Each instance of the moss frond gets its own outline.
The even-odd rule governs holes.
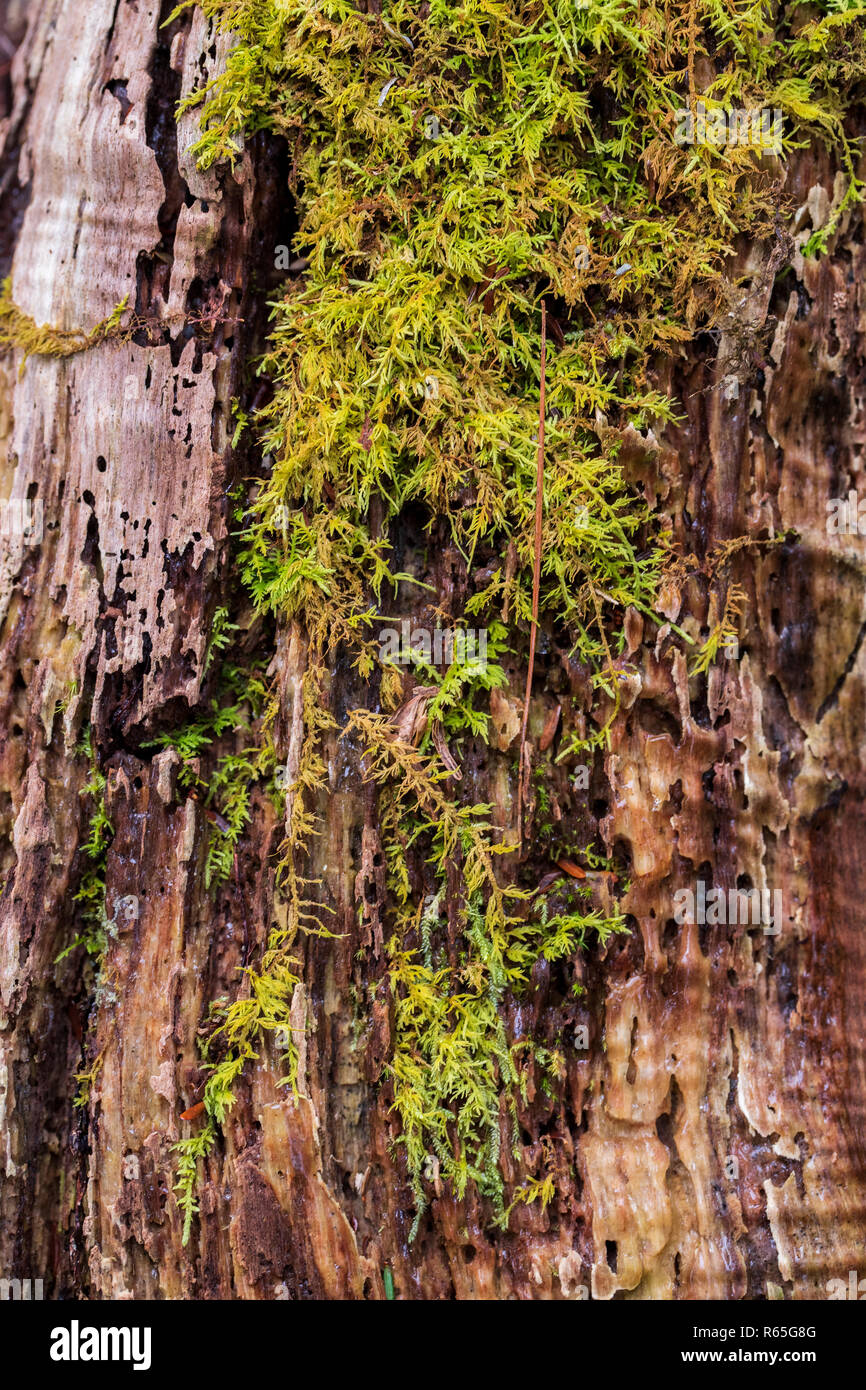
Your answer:
[[[128,306],[128,295],[117,304],[111,314],[90,330],[64,330],[45,325],[39,325],[14,304],[11,277],[7,277],[0,286],[0,352],[16,348],[23,351],[22,372],[30,355],[64,358],[77,354],[111,338],[132,335],[135,325],[121,325]]]

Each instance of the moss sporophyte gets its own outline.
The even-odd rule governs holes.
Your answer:
[[[845,128],[846,94],[864,70],[863,7],[843,4],[771,5],[740,0],[426,1],[395,0],[379,15],[342,0],[203,0],[204,13],[235,36],[222,73],[183,104],[200,112],[199,163],[234,163],[250,135],[263,129],[288,142],[299,227],[294,249],[305,268],[272,303],[269,340],[260,368],[274,389],[248,422],[272,466],[241,506],[240,573],[256,611],[304,634],[303,746],[286,793],[288,830],[280,874],[289,907],[241,1001],[219,1007],[201,1132],[182,1142],[179,1190],[189,1234],[200,1158],[210,1152],[242,1071],[267,1033],[289,1028],[298,932],[329,930],[299,867],[315,827],[314,800],[326,784],[322,748],[336,727],[325,697],[328,658],[353,661],[378,707],[352,710],[343,729],[378,788],[380,825],[388,863],[388,955],[394,1026],[388,1074],[396,1141],[404,1147],[418,1225],[434,1177],[461,1197],[473,1182],[505,1223],[517,1202],[554,1200],[553,1177],[544,1163],[506,1194],[500,1163],[500,1136],[512,1132],[531,1066],[555,1089],[564,1066],[560,1053],[506,1031],[504,999],[528,991],[535,962],[563,960],[625,928],[623,916],[594,911],[578,891],[566,911],[548,914],[526,887],[504,886],[497,862],[514,847],[490,823],[489,807],[462,803],[450,761],[464,739],[487,737],[489,692],[505,683],[501,660],[510,643],[524,652],[533,609],[542,304],[548,317],[538,600],[539,624],[567,633],[575,656],[592,674],[591,733],[560,750],[560,759],[604,748],[619,707],[626,610],[662,624],[654,608],[661,580],[686,566],[621,463],[625,443],[652,461],[659,433],[681,410],[658,366],[727,314],[737,292],[735,247],[742,236],[792,247],[783,171],[792,150],[818,142],[830,146],[844,177],[825,224],[813,229],[804,254],[821,253],[861,189],[853,173],[859,150]],[[392,542],[410,505],[461,553],[472,581],[462,620],[492,634],[485,665],[418,669],[427,707],[412,736],[401,718],[402,675],[369,638],[373,619],[406,577],[396,573]],[[438,882],[459,865],[462,946],[456,957],[444,953],[440,894],[413,895],[405,855],[421,843]],[[774,111],[774,143],[682,139],[682,112],[698,112],[708,130],[714,111]],[[254,723],[263,740],[225,787],[273,775],[273,695],[264,689]],[[732,586],[691,669],[704,672],[742,615],[742,594]],[[298,1051],[289,1043],[286,1083],[293,1084]],[[217,733],[217,713],[194,726]],[[244,809],[225,816],[240,834]]]

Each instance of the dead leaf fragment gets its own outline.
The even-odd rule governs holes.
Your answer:
[[[558,868],[569,876],[576,879],[585,879],[587,875],[585,870],[568,859],[559,859],[555,861]]]
[[[444,764],[451,774],[458,780],[462,780],[462,774],[447,744],[443,727],[439,721],[435,721],[432,726],[431,731],[432,740],[438,754]]]
[[[506,751],[520,732],[521,720],[516,705],[495,687],[490,694],[490,712],[493,725],[495,746],[501,751]]]
[[[416,747],[423,737],[427,727],[427,706],[438,690],[437,686],[425,687],[418,686],[410,697],[390,718],[400,740]]]
[[[539,749],[542,753],[549,748],[555,736],[559,723],[561,715],[561,705],[557,705],[549,714],[544,726],[539,742]]]

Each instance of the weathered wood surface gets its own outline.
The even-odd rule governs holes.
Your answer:
[[[655,656],[655,634],[630,623],[631,660],[637,666],[609,752],[582,794],[549,764],[555,810],[585,843],[596,830],[628,867],[633,933],[584,963],[585,996],[566,1004],[544,974],[525,1012],[541,1039],[586,1024],[589,1052],[570,1050],[561,1100],[534,1093],[520,1120],[527,1154],[551,1142],[558,1194],[549,1209],[516,1208],[507,1235],[491,1230],[479,1201],[439,1193],[410,1248],[411,1201],[381,1079],[390,1031],[377,876],[360,885],[369,911],[359,928],[356,876],[375,862],[376,812],[351,746],[331,740],[332,786],[311,867],[343,937],[306,941],[294,1014],[302,1044],[298,1103],[276,1086],[280,1071],[266,1054],[244,1084],[202,1185],[201,1217],[183,1250],[170,1149],[200,1080],[195,1033],[211,998],[234,992],[246,933],[260,946],[276,913],[272,861],[282,833],[264,796],[239,858],[240,873],[214,899],[203,887],[205,824],[198,806],[177,794],[174,757],[140,747],[209,694],[204,668],[209,616],[227,594],[227,487],[244,466],[229,451],[229,400],[260,337],[262,293],[291,212],[274,149],[251,147],[234,172],[198,173],[188,153],[195,122],[173,123],[175,101],[220,61],[221,46],[196,14],[161,32],[159,7],[144,0],[40,0],[13,63],[11,110],[2,126],[5,254],[17,305],[40,323],[87,330],[127,294],[147,326],[131,343],[105,343],[68,360],[0,358],[2,495],[44,503],[42,545],[5,538],[0,566],[0,779],[4,886],[0,907],[0,1272],[95,1297],[383,1298],[386,1265],[404,1298],[666,1298],[817,1297],[862,1260],[866,1176],[864,1028],[866,972],[860,867],[865,847],[863,537],[827,535],[825,500],[862,484],[864,236],[860,211],[843,221],[831,255],[779,278],[776,246],[747,248],[752,290],[716,346],[699,340],[676,371],[688,418],[659,441],[634,437],[629,464],[691,552],[768,527],[801,539],[739,551],[731,571],[749,595],[738,657],[712,669],[704,697],[679,664]],[[77,955],[53,964],[74,933],[73,893],[81,876],[85,763],[72,752],[88,714],[109,780],[108,914],[126,894],[139,898],[140,917],[112,943],[98,999]],[[782,934],[674,924],[672,894],[701,877],[727,889],[744,881],[783,892]],[[790,166],[804,238],[838,191],[830,165],[804,154]],[[467,795],[493,802],[500,824],[517,824],[507,754],[491,750],[467,774]],[[559,694],[580,690],[565,653],[548,645],[539,661],[530,727],[534,743]],[[277,633],[273,668],[283,694],[282,753],[289,753],[305,650],[299,633]],[[693,578],[667,596],[669,617],[686,626],[706,619],[706,585]],[[444,549],[415,563],[441,590],[461,582],[458,558]],[[83,1044],[103,1060],[86,1109],[72,1107]],[[369,698],[339,662],[329,684],[335,712]],[[362,1029],[353,1028],[352,990],[372,1001]],[[517,705],[526,669],[515,665],[511,690]]]

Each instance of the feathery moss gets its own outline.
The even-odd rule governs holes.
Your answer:
[[[391,533],[409,504],[424,510],[432,536],[447,535],[479,575],[462,618],[492,625],[507,611],[511,633],[531,623],[542,300],[552,318],[547,371],[540,621],[558,624],[593,675],[597,731],[580,746],[604,746],[618,707],[624,612],[631,606],[652,620],[661,575],[680,561],[620,462],[624,444],[653,456],[656,432],[677,417],[678,404],[653,368],[703,331],[736,320],[735,253],[743,235],[793,247],[780,171],[790,151],[810,141],[832,145],[846,174],[845,191],[802,249],[809,256],[824,250],[860,190],[845,115],[853,86],[865,74],[863,8],[840,1],[809,6],[746,0],[472,0],[389,3],[386,14],[365,12],[344,0],[203,0],[204,12],[237,35],[224,73],[185,103],[201,109],[200,163],[234,162],[251,132],[269,129],[288,140],[300,225],[295,250],[307,267],[272,305],[272,329],[262,366],[274,393],[251,421],[273,468],[249,503],[240,568],[258,611],[304,625],[314,673],[339,646],[395,700],[394,671],[380,671],[368,628],[396,584]],[[432,1164],[460,1195],[473,1178],[503,1218],[519,1200],[551,1199],[548,1175],[529,1177],[506,1207],[498,1160],[504,1108],[514,1113],[521,1091],[519,1058],[504,1029],[502,997],[528,988],[533,961],[574,955],[594,931],[603,941],[624,922],[578,909],[546,920],[522,890],[500,887],[495,858],[508,849],[487,822],[487,809],[454,801],[430,722],[420,748],[400,739],[387,715],[352,711],[346,729],[361,741],[367,775],[377,781],[389,862],[393,934],[388,954],[397,1028],[390,1077],[417,1210],[422,1211]],[[404,850],[422,838],[438,875],[459,864],[464,948],[456,965],[443,954],[436,898],[413,904]],[[710,116],[731,108],[780,110],[785,127],[777,149],[754,143],[682,144],[677,129],[700,100]],[[311,799],[323,782],[318,749],[326,717],[310,675],[304,683],[309,755],[297,841],[288,840],[288,872],[312,828]],[[456,673],[437,686],[451,742],[484,733],[479,689]],[[732,589],[693,669],[704,670],[733,629],[741,596]]]

